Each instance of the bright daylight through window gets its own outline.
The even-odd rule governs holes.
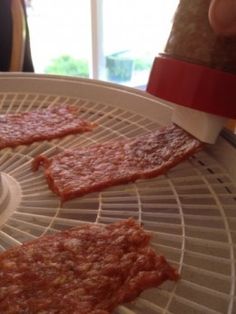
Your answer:
[[[163,50],[169,34],[173,16],[179,0],[70,0],[26,0],[29,28],[30,28],[31,46],[34,65],[36,73],[44,73],[68,75],[106,80],[135,87],[144,86],[147,82],[150,70],[154,57]]]

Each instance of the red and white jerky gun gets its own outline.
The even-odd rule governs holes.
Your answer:
[[[236,75],[207,67],[183,61],[178,60],[174,58],[160,54],[154,61],[147,87],[147,92],[169,102],[175,104],[173,114],[172,121],[179,126],[203,142],[214,144],[220,132],[228,119],[236,119]]]

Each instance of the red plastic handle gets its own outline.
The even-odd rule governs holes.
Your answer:
[[[230,118],[236,118],[236,75],[229,73],[182,61],[167,57],[159,57],[155,58],[147,87],[147,91],[153,95],[174,103],[202,111]]]

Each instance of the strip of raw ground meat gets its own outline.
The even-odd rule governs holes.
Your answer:
[[[122,303],[135,299],[144,289],[158,286],[167,279],[176,281],[179,277],[177,271],[169,265],[163,256],[157,255],[150,245],[150,234],[146,233],[132,218],[108,225],[85,224],[74,228],[39,238],[33,241],[11,249],[0,254],[0,313],[28,313],[93,314],[107,314],[112,312],[115,307]]]
[[[202,143],[177,126],[172,125],[151,133],[129,140],[108,142],[74,150],[69,150],[61,153],[49,159],[43,156],[38,156],[34,159],[32,167],[36,171],[41,164],[45,167],[45,176],[51,190],[58,195],[64,201],[109,187],[134,181],[138,179],[150,178],[165,173],[169,169],[195,153],[202,147]]]
[[[29,112],[13,114],[0,115],[0,149],[7,147],[15,147],[19,145],[23,145],[30,144],[37,141],[48,140],[65,136],[69,134],[80,133],[92,130],[95,125],[85,120],[82,120],[79,116],[79,107],[72,105],[58,105],[56,106]]]

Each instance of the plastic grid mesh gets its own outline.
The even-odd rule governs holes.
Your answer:
[[[105,104],[71,97],[41,94],[1,93],[0,98],[0,114],[25,111],[66,103],[78,105],[81,111],[81,116],[98,124],[95,131],[77,136],[71,135],[59,140],[36,143],[29,146],[20,146],[15,149],[5,149],[0,152],[0,173],[2,171],[0,199],[0,251],[46,234],[85,222],[110,223],[123,218],[133,217],[141,222],[145,229],[153,231],[153,247],[166,256],[170,263],[179,268],[182,279],[177,284],[165,283],[160,289],[151,289],[145,292],[134,302],[118,308],[117,313],[160,313],[164,314],[201,313],[228,313],[232,314],[236,312],[235,267],[236,237],[236,187],[224,169],[204,151],[169,171],[167,175],[152,179],[106,189],[100,193],[92,193],[65,203],[61,206],[57,197],[48,189],[42,172],[32,173],[31,164],[33,157],[41,153],[51,156],[65,148],[83,146],[112,139],[129,138],[157,128],[158,123],[138,114]]]

